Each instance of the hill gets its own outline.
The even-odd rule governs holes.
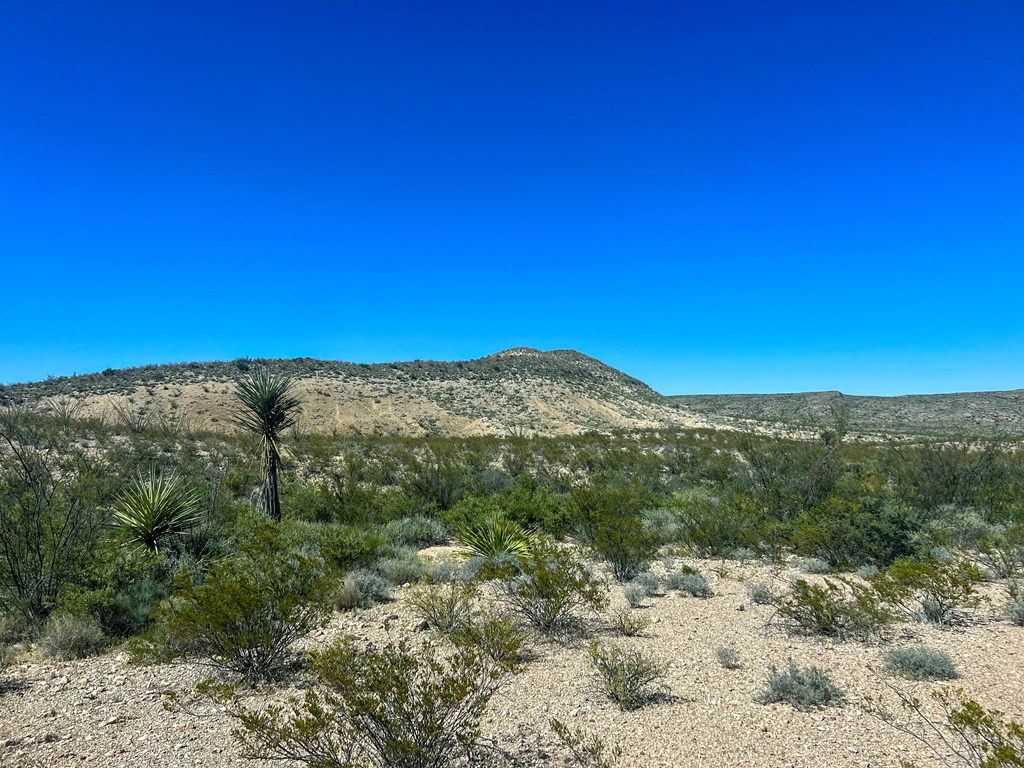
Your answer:
[[[571,350],[543,351],[518,347],[474,360],[454,362],[422,361],[362,364],[313,359],[251,360],[147,366],[0,387],[0,402],[24,403],[45,409],[61,398],[78,405],[78,415],[116,419],[126,413],[157,420],[186,418],[192,428],[213,429],[224,426],[233,401],[233,383],[254,364],[266,364],[297,379],[296,389],[304,404],[299,428],[308,432],[422,435],[427,434],[459,435],[520,433],[549,435],[673,426],[704,426],[705,419],[693,416],[642,382],[593,358]]]
[[[891,397],[847,395],[837,391],[782,394],[693,395],[668,398],[687,410],[721,421],[787,426],[792,428],[819,427],[833,423],[836,415],[841,415],[851,432],[878,435],[962,436],[969,437],[1024,437],[1024,389],[1005,391],[895,396]]]

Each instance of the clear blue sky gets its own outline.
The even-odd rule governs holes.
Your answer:
[[[840,389],[857,395],[1024,388],[1024,2],[916,2],[457,2],[162,2],[31,2],[5,3],[0,20],[0,238],[3,296],[0,330],[0,383],[148,363],[232,358],[310,356],[357,361],[471,358],[513,346],[578,349],[637,376],[666,394]]]

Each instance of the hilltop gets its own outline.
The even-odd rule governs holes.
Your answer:
[[[419,435],[428,434],[463,435],[516,433],[555,435],[595,431],[705,425],[705,420],[680,408],[642,382],[589,356],[571,350],[541,351],[529,348],[515,348],[473,360],[452,362],[422,361],[364,364],[306,358],[155,365],[0,387],[0,401],[46,408],[61,397],[79,404],[79,416],[116,418],[126,410],[157,420],[175,420],[185,414],[192,429],[215,429],[225,426],[233,400],[233,382],[258,363],[296,378],[296,391],[305,404],[298,428],[309,432]]]

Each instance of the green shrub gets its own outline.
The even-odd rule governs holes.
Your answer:
[[[409,600],[417,616],[442,633],[450,635],[470,623],[479,593],[478,587],[472,582],[450,581],[429,587],[420,587],[411,593]]]
[[[941,688],[931,692],[931,698],[936,704],[942,715],[936,715],[931,707],[926,708],[919,698],[883,681],[883,683],[898,699],[901,709],[895,712],[885,705],[881,697],[868,697],[866,711],[899,731],[912,737],[937,755],[944,756],[944,764],[953,768],[1024,768],[1024,725],[1016,721],[1005,721],[1001,712],[987,709],[958,689]],[[907,762],[905,768],[914,768],[914,764]]]
[[[724,501],[711,496],[701,488],[685,493],[678,494],[674,502],[678,508],[680,538],[685,547],[696,556],[707,558],[718,558],[730,556],[736,550],[756,547],[761,543],[759,515],[755,505],[749,498],[737,495]]]
[[[799,578],[793,583],[791,593],[776,598],[775,603],[778,617],[789,631],[828,636],[841,640],[854,639],[866,639],[880,634],[885,628],[897,619],[885,599],[869,585],[842,579],[835,581],[826,578],[820,586]]]
[[[98,620],[91,616],[78,616],[70,614],[54,614],[48,620],[41,638],[41,644],[46,655],[60,659],[74,659],[93,655],[103,650],[109,642]]]
[[[554,635],[579,630],[579,614],[581,610],[600,611],[607,605],[607,589],[570,550],[549,542],[537,542],[527,557],[521,561],[521,575],[500,583],[500,597],[510,611],[544,634]]]
[[[461,648],[455,653],[442,653],[429,644],[414,650],[406,642],[362,651],[343,643],[312,654],[310,665],[315,680],[302,699],[287,706],[248,707],[230,686],[207,685],[203,690],[238,720],[240,726],[235,733],[248,757],[295,760],[317,768],[348,765],[381,768],[439,768],[460,764],[475,751],[480,735],[480,720],[489,702],[506,677],[506,671],[471,649]]]
[[[353,610],[357,608],[368,608],[391,601],[391,583],[377,572],[367,569],[358,569],[346,575],[342,583],[336,591],[334,597],[334,606],[340,610]]]
[[[384,536],[395,545],[421,549],[433,546],[448,544],[448,533],[443,523],[435,519],[420,515],[389,521],[383,528]]]
[[[28,641],[33,635],[33,626],[22,613],[4,613],[0,615],[0,645],[8,645]]]
[[[721,646],[716,649],[716,657],[723,668],[733,670],[738,669],[742,666],[737,653],[732,647]]]
[[[610,565],[615,579],[621,582],[629,581],[648,568],[658,549],[658,540],[645,525],[641,515],[649,497],[639,487],[616,483],[597,482],[588,486],[579,486],[571,490],[569,504],[581,540],[588,545],[596,557]]]
[[[453,643],[463,649],[477,651],[501,668],[510,671],[517,671],[522,665],[524,658],[524,650],[529,634],[515,617],[492,608],[474,612],[468,621],[456,626],[450,636]]]
[[[959,674],[952,660],[947,653],[925,647],[908,647],[893,649],[886,654],[885,659],[886,668],[892,673],[913,680],[951,680],[957,678]]]
[[[713,596],[713,591],[705,578],[698,573],[692,573],[678,572],[670,575],[667,580],[667,584],[670,589],[682,592],[698,598],[705,599]]]
[[[669,690],[664,682],[670,665],[653,659],[637,649],[628,650],[613,646],[607,647],[592,642],[589,653],[592,665],[598,676],[603,692],[623,711],[634,710],[653,700],[665,696]]]
[[[109,631],[123,637],[134,635],[141,631],[147,626],[156,607],[160,601],[168,596],[169,590],[164,583],[150,579],[143,579],[116,593],[108,610],[102,618],[103,625]]]
[[[652,623],[651,619],[647,617],[627,609],[616,612],[612,617],[612,625],[621,635],[630,637],[641,635]]]
[[[778,703],[787,703],[797,709],[804,710],[828,706],[840,706],[845,703],[845,697],[842,691],[830,678],[826,672],[813,665],[805,669],[798,668],[790,658],[787,670],[781,673],[773,664],[769,672],[769,678],[765,688],[756,700],[761,704]]]
[[[569,751],[575,764],[581,768],[614,768],[621,763],[622,749],[617,745],[609,751],[603,740],[596,736],[587,734],[581,729],[571,729],[563,723],[553,718],[550,722],[550,726],[559,740]]]
[[[965,561],[947,564],[932,560],[919,562],[915,561],[901,560],[895,562],[885,573],[871,580],[873,585],[890,603],[900,606],[908,615],[919,615],[928,621],[943,626],[961,625],[967,622],[982,602],[977,585],[985,580],[985,575],[975,563]],[[915,602],[919,610],[914,609]]]
[[[288,667],[292,643],[325,623],[329,617],[333,580],[326,572],[321,561],[302,554],[279,549],[281,542],[275,526],[264,524],[254,542],[239,556],[211,564],[203,585],[195,585],[185,572],[178,575],[173,596],[157,609],[155,622],[135,648],[138,658],[169,661],[183,657],[193,657],[215,668],[237,674],[249,680],[275,679]]]

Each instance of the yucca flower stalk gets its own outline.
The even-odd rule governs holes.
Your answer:
[[[184,533],[199,520],[199,498],[196,491],[185,487],[174,474],[163,475],[152,465],[148,477],[141,474],[118,496],[113,515],[115,524],[120,530],[126,544],[133,544],[151,552],[159,552],[160,542],[168,537]]]
[[[236,384],[238,405],[231,417],[232,423],[246,431],[255,434],[259,439],[258,451],[261,458],[262,483],[259,493],[259,507],[273,520],[280,521],[281,517],[278,471],[281,464],[281,438],[284,431],[295,424],[302,401],[293,394],[294,380],[283,374],[273,374],[266,366],[256,366]]]

